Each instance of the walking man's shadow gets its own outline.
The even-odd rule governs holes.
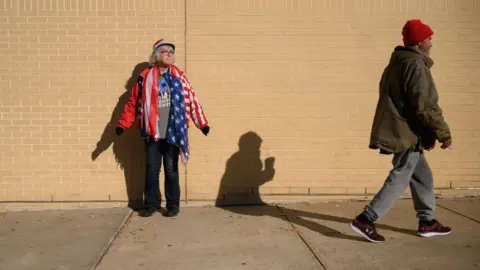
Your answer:
[[[216,201],[216,205],[241,204],[265,204],[262,200],[259,193],[259,187],[269,181],[273,179],[275,173],[274,164],[275,159],[272,157],[265,159],[265,169],[262,170],[263,165],[260,156],[260,150],[262,139],[254,132],[247,132],[240,137],[239,142],[239,150],[230,157],[226,165],[226,170],[222,178]]]
[[[130,95],[131,90],[135,84],[140,73],[149,66],[149,62],[143,62],[136,65],[133,70],[130,77],[124,86],[126,91],[120,96],[116,106],[112,113],[110,121],[106,125],[99,141],[97,142],[95,150],[93,150],[91,158],[94,162],[99,155],[109,148],[113,143],[113,152],[115,156],[115,160],[124,173],[126,187],[128,199],[128,206],[134,210],[138,210],[142,208],[143,204],[143,195],[145,184],[145,178],[146,160],[144,142],[140,136],[140,132],[135,124],[124,132],[121,136],[116,136],[115,132],[115,128],[118,120]]]
[[[280,218],[324,235],[330,237],[360,241],[364,241],[362,237],[348,235],[334,229],[304,218],[333,221],[347,224],[351,222],[351,218],[333,216],[319,213],[288,209],[280,206],[270,205],[264,202],[259,193],[260,186],[272,180],[275,174],[274,163],[275,159],[272,157],[266,158],[264,169],[260,157],[260,149],[262,141],[259,135],[254,132],[247,132],[240,137],[239,142],[239,150],[232,155],[228,160],[226,165],[226,169],[221,181],[215,205],[227,211],[243,215],[258,216],[268,216]],[[378,224],[377,228],[415,235],[416,231]],[[245,205],[261,205],[261,207],[249,207]]]

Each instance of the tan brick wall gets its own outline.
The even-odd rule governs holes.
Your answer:
[[[453,151],[436,150],[427,154],[439,188],[466,182],[471,185],[480,186],[480,142],[477,104],[480,99],[480,68],[478,51],[480,47],[480,6],[472,1],[224,1],[191,1],[187,6],[187,69],[197,89],[201,89],[201,98],[212,123],[212,135],[205,139],[200,134],[193,137],[195,160],[188,169],[188,185],[190,199],[215,197],[223,176],[227,185],[236,184],[240,186],[256,185],[252,179],[222,175],[228,170],[241,174],[250,171],[245,159],[239,158],[227,169],[226,162],[237,149],[239,136],[252,130],[262,138],[261,159],[275,156],[275,176],[272,181],[261,185],[260,192],[265,196],[270,193],[313,194],[356,194],[376,192],[390,169],[390,157],[383,157],[368,148],[369,134],[378,94],[379,79],[394,47],[402,42],[401,29],[406,20],[419,17],[435,29],[433,57],[436,62],[433,71],[441,97],[441,102],[454,136]],[[237,192],[250,192],[243,189]]]
[[[160,37],[176,42],[177,48],[177,63],[183,69],[185,65],[185,1],[160,0],[138,1],[65,1],[61,0],[45,1],[19,1],[13,0],[0,2],[0,18],[1,22],[0,49],[1,67],[0,71],[1,117],[0,149],[1,153],[0,201],[47,200],[52,201],[87,200],[126,200],[126,179],[133,192],[141,195],[142,174],[144,170],[142,147],[137,130],[132,129],[115,141],[110,119],[116,119],[128,96],[126,88],[130,89],[148,58],[153,44]]]
[[[477,119],[480,113],[476,108],[480,101],[480,58],[480,6],[473,1],[318,1],[256,0],[252,1],[208,0],[168,0],[64,1],[0,1],[0,149],[1,153],[0,201],[46,200],[51,201],[87,200],[127,200],[126,185],[134,197],[141,193],[144,167],[142,144],[133,128],[114,141],[110,121],[117,118],[127,95],[125,85],[132,85],[132,73],[138,74],[140,64],[148,59],[152,43],[162,37],[176,42],[178,65],[186,70],[211,123],[211,134],[207,137],[191,128],[192,160],[181,179],[182,197],[192,201],[214,200],[220,188],[245,194],[259,192],[265,198],[284,199],[323,194],[359,194],[375,192],[390,169],[390,160],[368,149],[368,137],[376,102],[380,75],[395,45],[401,44],[401,28],[407,19],[420,18],[434,28],[433,72],[441,97],[440,101],[454,136],[453,150],[429,152],[428,157],[439,187],[480,187],[480,125]],[[275,157],[275,175],[271,181],[260,185],[261,174],[254,169],[255,151],[237,153],[225,173],[227,160],[238,150],[239,137],[252,130],[262,139],[260,158]]]

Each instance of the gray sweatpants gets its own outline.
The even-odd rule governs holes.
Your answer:
[[[378,220],[384,216],[391,208],[396,201],[401,197],[409,184],[410,186],[414,207],[416,211],[418,219],[422,221],[429,221],[434,219],[435,205],[435,200],[433,188],[433,178],[432,173],[422,150],[413,147],[403,152],[395,153],[392,162],[394,166],[390,172],[383,186],[370,203],[366,207],[364,213],[370,219],[374,221]]]

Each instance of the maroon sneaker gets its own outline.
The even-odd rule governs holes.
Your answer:
[[[376,243],[384,242],[386,240],[385,239],[382,235],[378,234],[374,224],[370,223],[364,222],[357,218],[351,222],[350,225],[353,230],[362,236],[366,239],[371,242]]]
[[[429,225],[421,224],[419,225],[417,234],[420,236],[425,237],[429,237],[443,235],[447,235],[451,233],[452,232],[451,228],[443,226],[440,222],[439,222],[435,220],[434,219],[433,224]]]

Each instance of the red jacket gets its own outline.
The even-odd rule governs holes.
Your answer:
[[[137,82],[131,91],[130,97],[126,104],[118,122],[117,126],[125,129],[130,128],[134,121],[142,131],[143,136],[149,135],[155,137],[157,126],[156,120],[163,116],[158,115],[158,92],[153,90],[153,88],[149,89],[151,97],[149,101],[150,105],[149,111],[153,113],[149,116],[148,123],[145,123],[144,110],[143,104],[146,104],[147,76],[151,70],[151,66],[143,71],[137,80]],[[201,129],[209,124],[204,114],[203,109],[196,97],[195,93],[183,71],[174,65],[170,65],[170,77],[179,77],[183,87],[187,116],[187,125],[189,126],[190,120],[192,120],[197,128]],[[142,95],[139,99],[139,92],[141,86],[142,88]],[[154,82],[157,83],[157,76],[154,76]]]

